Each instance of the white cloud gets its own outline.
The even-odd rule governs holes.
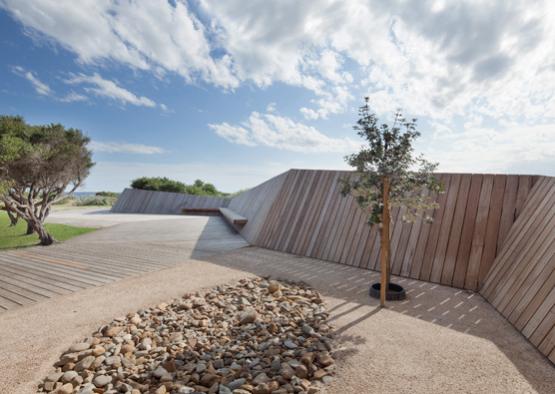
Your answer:
[[[148,70],[159,74],[168,71],[177,73],[188,81],[192,81],[198,78],[218,86],[227,87],[237,86],[237,79],[231,73],[231,59],[225,55],[214,58],[207,37],[206,28],[188,8],[185,2],[177,1],[173,4],[166,0],[132,2],[128,1],[116,2],[105,0],[61,1],[53,0],[35,0],[31,1],[9,0],[0,0],[0,6],[5,8],[35,35],[40,35],[59,44],[77,55],[80,62],[88,64],[104,64],[114,61],[142,70]]]
[[[117,62],[162,77],[169,72],[178,73],[189,83],[204,82],[228,89],[249,81],[261,87],[280,82],[309,89],[315,96],[311,106],[303,106],[301,112],[309,119],[325,118],[346,111],[355,97],[369,94],[384,111],[402,107],[412,114],[440,120],[477,113],[497,119],[515,120],[520,117],[535,121],[547,116],[555,119],[555,58],[555,8],[550,1],[536,1],[533,7],[525,0],[507,2],[500,0],[486,3],[474,0],[461,1],[448,7],[437,1],[423,0],[411,5],[404,1],[328,0],[267,2],[263,0],[228,0],[201,0],[193,6],[184,1],[155,0],[146,2],[91,0],[77,2],[46,0],[0,0],[0,6],[4,7],[32,33],[57,43],[76,54],[80,62],[105,66]]]
[[[239,126],[231,125],[227,123],[213,124],[209,125],[219,136],[233,143],[248,146],[266,146],[296,152],[335,152],[344,153],[358,149],[361,144],[349,138],[337,138],[329,137],[312,127],[292,120],[286,117],[275,115],[271,113],[263,114],[254,111],[246,121]]]
[[[91,141],[89,145],[90,149],[95,152],[112,153],[122,153],[143,154],[150,155],[155,154],[159,154],[166,153],[164,149],[160,147],[138,144],[134,144],[119,142],[109,142]]]
[[[22,66],[14,66],[12,69],[14,73],[28,80],[32,85],[37,93],[41,95],[50,96],[53,94],[51,88],[45,83],[40,80],[33,72],[25,70]]]
[[[518,168],[525,168],[530,163],[543,163],[547,168],[551,168],[550,174],[555,174],[553,169],[555,164],[555,124],[543,124],[531,126],[512,125],[495,130],[490,128],[473,128],[461,133],[442,130],[435,134],[431,141],[426,141],[422,151],[431,159],[440,163],[440,170],[455,172],[475,172],[479,173],[498,172],[504,172]]]
[[[551,1],[495,1],[462,0],[452,4],[440,1],[321,0],[269,2],[265,0],[199,0],[195,2],[156,0],[142,2],[98,0],[74,1],[36,0],[0,0],[0,4],[32,34],[56,43],[74,53],[80,63],[102,67],[117,63],[164,78],[169,72],[179,75],[189,84],[206,83],[228,90],[246,84],[263,87],[279,82],[308,90],[314,97],[298,107],[306,120],[326,119],[351,109],[356,97],[369,96],[373,107],[380,115],[402,107],[406,114],[424,119],[437,126],[434,136],[449,135],[451,139],[437,139],[430,142],[438,154],[453,151],[453,158],[463,154],[458,148],[469,144],[487,126],[494,132],[501,152],[518,151],[523,146],[537,154],[541,139],[524,144],[509,130],[555,123],[555,4]],[[266,114],[252,113],[246,122],[236,125],[225,123],[211,126],[222,137],[240,144],[272,146],[282,149],[298,149],[308,141],[316,141],[316,149],[325,151],[330,143],[314,128],[276,115],[269,109]],[[154,100],[134,94],[118,86],[91,85],[96,93],[136,105],[155,106]],[[510,166],[505,156],[486,155]],[[442,161],[451,162],[450,156],[445,153]],[[42,95],[49,86],[43,83]]]
[[[75,92],[70,92],[64,96],[59,99],[59,101],[66,102],[76,102],[87,101],[88,99],[86,96]]]
[[[86,75],[82,74],[74,75],[64,81],[67,83],[74,85],[84,84],[88,86],[83,88],[88,92],[92,93],[98,96],[105,97],[118,101],[123,104],[129,104],[137,106],[156,107],[157,104],[152,100],[143,96],[139,96],[120,86],[113,81],[102,78],[97,72],[92,75]]]

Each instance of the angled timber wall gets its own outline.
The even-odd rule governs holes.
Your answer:
[[[112,208],[112,212],[117,213],[134,213],[157,214],[181,214],[181,209],[186,207],[189,208],[213,208],[224,207],[228,205],[229,200],[224,198],[205,196],[197,196],[181,193],[161,192],[126,188],[120,196]]]
[[[242,215],[248,218],[248,222],[241,230],[241,234],[249,243],[254,244],[256,239],[264,224],[269,210],[274,202],[286,178],[287,173],[283,173],[233,198],[229,204],[229,208]]]
[[[461,174],[437,174],[446,187],[446,193],[436,196],[441,208],[432,213],[435,222],[429,224],[420,220],[411,224],[403,223],[399,209],[393,211],[392,242],[392,270],[393,274],[477,291],[483,281],[515,220],[520,214],[537,176]],[[375,227],[371,229],[366,223],[366,217],[352,197],[343,198],[339,192],[338,180],[350,172],[309,170],[291,170],[280,176],[283,180],[279,189],[271,188],[272,202],[264,217],[251,216],[245,209],[237,208],[238,212],[257,223],[255,231],[250,231],[246,238],[253,244],[267,248],[374,270],[379,269],[379,236]],[[230,206],[235,206],[233,199]]]
[[[480,292],[484,297],[548,358],[555,363],[555,178],[543,177],[536,183],[520,216],[515,222],[506,237],[506,241],[497,256]]]

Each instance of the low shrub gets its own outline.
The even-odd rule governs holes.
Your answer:
[[[112,206],[116,201],[118,197],[106,196],[102,196],[94,195],[96,196],[91,196],[75,199],[74,204],[76,206]]]

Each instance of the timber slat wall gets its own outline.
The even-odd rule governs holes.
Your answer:
[[[555,363],[555,178],[543,177],[536,183],[521,211],[519,218],[505,235],[506,239],[495,260],[481,290],[481,294],[549,359]]]
[[[181,209],[186,208],[213,208],[226,207],[229,203],[229,199],[217,197],[188,195],[183,193],[177,193],[153,191],[126,188],[120,196],[112,208],[112,212],[117,213],[134,213],[157,214],[181,214]]]
[[[445,186],[445,193],[435,196],[441,207],[430,213],[435,221],[431,224],[418,220],[413,223],[402,222],[403,212],[397,208],[392,211],[391,241],[392,274],[478,291],[515,220],[522,211],[531,188],[537,180],[537,176],[462,174],[437,174]],[[250,243],[267,248],[374,270],[379,268],[379,236],[377,228],[370,228],[366,223],[366,216],[350,196],[343,198],[340,193],[338,180],[350,172],[310,170],[291,170],[258,187],[265,192],[257,198],[258,190],[253,189],[233,200],[229,207],[257,223],[243,234]],[[256,209],[255,201],[265,200],[264,211]]]

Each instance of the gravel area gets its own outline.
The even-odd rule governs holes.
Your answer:
[[[334,361],[330,353],[332,346],[325,308],[319,293],[303,285],[260,279],[244,279],[233,285],[222,285],[205,292],[189,293],[180,298],[116,319],[79,343],[73,344],[57,361],[55,370],[46,377],[40,386],[40,391],[59,394],[92,394],[101,391],[106,394],[124,393],[187,394],[193,393],[232,394],[279,394],[296,393],[315,394],[319,392],[317,384],[333,378]]]
[[[116,317],[158,304],[187,293],[232,283],[244,278],[269,275],[273,278],[305,282],[320,293],[328,308],[337,348],[334,354],[336,365],[334,381],[325,387],[328,393],[422,393],[439,392],[464,393],[555,393],[555,368],[479,295],[420,281],[395,278],[407,289],[408,300],[389,304],[388,309],[378,309],[378,303],[367,296],[368,284],[378,278],[378,273],[256,248],[245,248],[199,260],[191,260],[176,267],[126,279],[100,287],[91,288],[4,313],[0,317],[0,393],[35,393],[41,380],[50,373],[64,351]]]

